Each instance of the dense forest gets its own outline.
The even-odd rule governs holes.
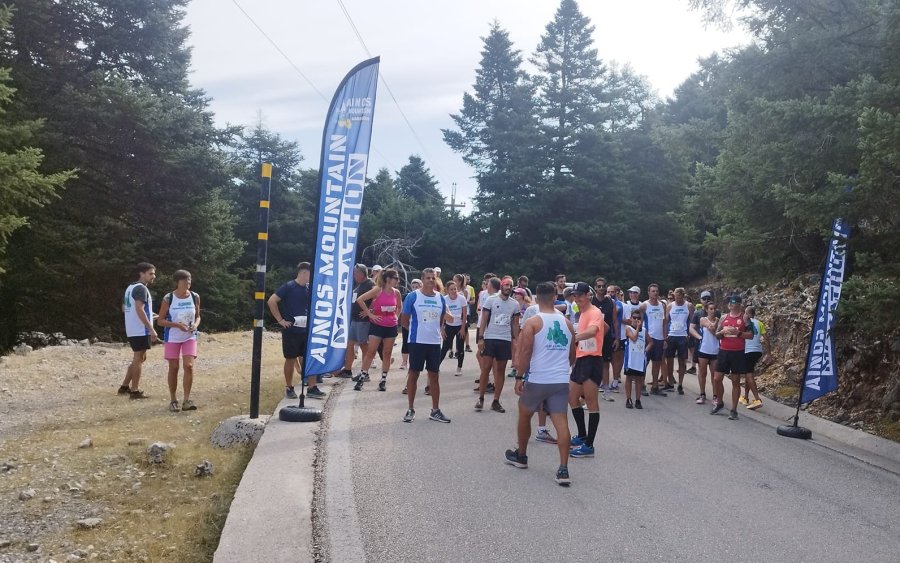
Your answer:
[[[819,271],[833,218],[840,215],[852,223],[851,265],[840,322],[850,330],[879,330],[900,306],[900,263],[891,250],[900,237],[900,4],[894,0],[691,0],[691,6],[713,25],[725,25],[736,13],[755,40],[748,46],[706,57],[669,99],[659,100],[646,79],[602,56],[593,44],[593,26],[574,0],[563,0],[537,46],[514,46],[500,21],[490,24],[472,89],[464,94],[444,139],[472,168],[479,190],[470,216],[448,210],[425,161],[413,154],[402,169],[370,171],[362,221],[360,255],[380,238],[404,239],[412,248],[402,260],[418,267],[441,265],[445,273],[496,271],[544,279],[564,271],[571,279],[601,274],[620,284],[659,282],[664,288],[706,276],[745,285]],[[204,299],[204,323],[209,330],[249,327],[260,161],[274,162],[269,258],[270,288],[312,251],[318,170],[303,161],[301,147],[262,125],[216,127],[206,94],[190,85],[188,33],[183,21],[186,0],[20,0],[0,11],[0,347],[10,346],[21,330],[61,331],[70,336],[117,336],[120,332],[120,295],[138,261],[149,260],[159,267],[156,289],[171,287],[169,276],[176,268],[189,268]]]

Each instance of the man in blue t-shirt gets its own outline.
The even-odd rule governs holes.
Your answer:
[[[309,284],[311,266],[309,262],[300,262],[297,267],[296,278],[279,287],[270,297],[267,302],[269,309],[276,321],[282,329],[282,345],[284,358],[285,398],[293,399],[297,397],[293,383],[294,369],[302,374],[302,363],[306,350],[308,333],[307,328],[308,317],[311,298]],[[317,388],[317,376],[309,376],[308,381],[307,397],[321,399],[327,395]]]

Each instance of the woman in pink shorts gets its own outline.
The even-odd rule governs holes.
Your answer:
[[[196,410],[196,406],[190,398],[193,376],[194,363],[198,353],[197,338],[197,328],[200,323],[200,299],[198,294],[190,290],[192,281],[190,272],[186,270],[178,270],[172,275],[177,287],[174,291],[165,295],[161,304],[157,322],[164,330],[164,357],[168,362],[168,383],[170,395],[169,411]],[[183,379],[184,399],[180,407],[176,397],[178,384],[179,358],[182,359],[184,374]]]

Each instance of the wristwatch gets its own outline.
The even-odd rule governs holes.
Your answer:
[[[524,376],[520,376],[516,375],[515,378],[515,380],[520,381],[520,380],[524,380]]]

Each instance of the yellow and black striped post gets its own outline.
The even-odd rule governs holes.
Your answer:
[[[264,161],[261,165],[260,199],[259,206],[259,225],[257,238],[258,244],[256,275],[252,354],[250,402],[250,419],[256,419],[259,415],[261,358],[265,310],[265,282],[267,259],[268,228],[272,173],[272,164]]]

